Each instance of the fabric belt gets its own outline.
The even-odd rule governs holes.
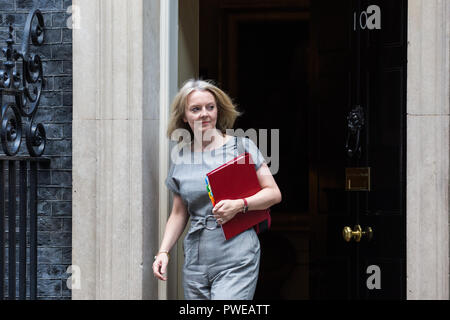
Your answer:
[[[198,261],[199,259],[200,231],[204,229],[213,230],[222,226],[217,223],[217,221],[213,214],[202,217],[198,216],[191,216],[191,225],[186,237],[186,245],[190,247],[192,256],[189,258],[193,261]],[[185,259],[189,259],[187,254]],[[184,249],[187,250],[187,248]]]

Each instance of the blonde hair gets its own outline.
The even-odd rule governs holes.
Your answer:
[[[224,135],[227,129],[232,128],[238,115],[239,116],[243,114],[238,111],[236,106],[227,94],[216,86],[211,80],[189,79],[183,85],[175,97],[171,105],[170,118],[167,131],[167,135],[170,139],[173,132],[177,129],[182,128],[188,130],[193,138],[193,133],[188,123],[185,123],[183,120],[187,103],[187,98],[190,93],[196,90],[201,91],[208,91],[214,96],[218,112],[216,127]],[[182,138],[180,136],[179,142]]]

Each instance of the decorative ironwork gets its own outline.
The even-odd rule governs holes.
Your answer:
[[[1,49],[7,60],[3,62],[4,70],[0,70],[0,100],[1,110],[0,133],[2,148],[5,154],[12,156],[16,155],[19,150],[21,144],[23,132],[22,117],[28,118],[25,124],[25,136],[27,149],[30,155],[34,157],[38,157],[42,155],[44,151],[46,143],[46,135],[44,127],[41,123],[33,124],[34,119],[39,103],[44,85],[42,62],[38,54],[29,54],[29,46],[30,38],[33,45],[40,46],[44,43],[44,20],[41,11],[37,9],[29,13],[24,30],[24,34],[22,42],[22,47],[19,52],[13,48],[13,28],[11,24],[9,27],[9,37],[6,41],[7,47]],[[3,95],[15,96],[15,102],[9,102],[3,105]],[[22,75],[17,69],[17,64],[21,58],[22,62]]]
[[[44,41],[44,21],[42,13],[37,9],[30,12],[26,21],[21,50],[17,51],[14,46],[12,25],[9,26],[9,35],[6,41],[7,46],[2,49],[3,54],[6,58],[0,71],[0,135],[1,147],[6,155],[0,155],[0,299],[26,299],[29,287],[29,299],[37,299],[37,245],[38,163],[49,166],[51,160],[42,156],[46,143],[46,135],[44,127],[41,123],[33,123],[38,108],[44,83],[42,62],[39,55],[29,53],[29,42],[36,46],[41,46]],[[31,157],[25,156],[15,156],[19,150],[24,136],[27,149]],[[18,271],[16,260],[16,243],[18,247]],[[8,258],[4,259],[6,250],[8,250]],[[18,293],[15,285],[18,279]],[[16,221],[20,222],[17,230]],[[29,248],[29,257],[26,256]],[[8,101],[3,98],[8,96]],[[29,276],[27,281],[27,271]]]
[[[361,106],[357,105],[349,114],[347,117],[347,121],[348,131],[346,145],[346,150],[348,157],[352,158],[356,155],[359,158],[361,155],[360,134],[365,121],[364,120],[364,112]]]

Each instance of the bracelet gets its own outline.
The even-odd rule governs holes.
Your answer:
[[[169,260],[170,258],[170,256],[169,251],[161,251],[157,253],[154,257],[155,261],[157,257],[157,256],[162,253],[168,254],[167,255]]]
[[[246,199],[245,198],[241,199],[245,202],[244,203],[243,213],[246,213],[248,210],[248,204]]]

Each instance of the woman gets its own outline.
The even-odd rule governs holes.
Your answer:
[[[219,224],[224,224],[230,220],[239,212],[243,211],[245,203],[244,199],[234,199],[220,201],[213,207],[206,190],[205,178],[206,174],[237,155],[236,138],[225,133],[225,129],[232,128],[235,120],[240,114],[236,109],[231,100],[224,92],[209,82],[191,79],[185,83],[176,96],[171,107],[171,117],[167,133],[170,138],[177,129],[186,129],[195,140],[184,148],[191,160],[200,157],[201,161],[173,161],[165,184],[174,194],[172,211],[167,222],[162,242],[153,265],[154,276],[162,280],[168,280],[165,275],[169,258],[169,252],[182,233],[191,216],[191,225],[183,243],[185,259],[183,270],[183,286],[186,299],[218,299],[222,300],[239,299],[248,300],[253,298],[258,276],[260,253],[259,239],[252,228],[226,241]],[[248,210],[266,209],[281,201],[281,193],[266,164],[262,155],[256,146],[250,139],[244,138],[243,143],[245,150],[251,154],[255,164],[255,168],[262,190],[254,195],[246,198]]]

